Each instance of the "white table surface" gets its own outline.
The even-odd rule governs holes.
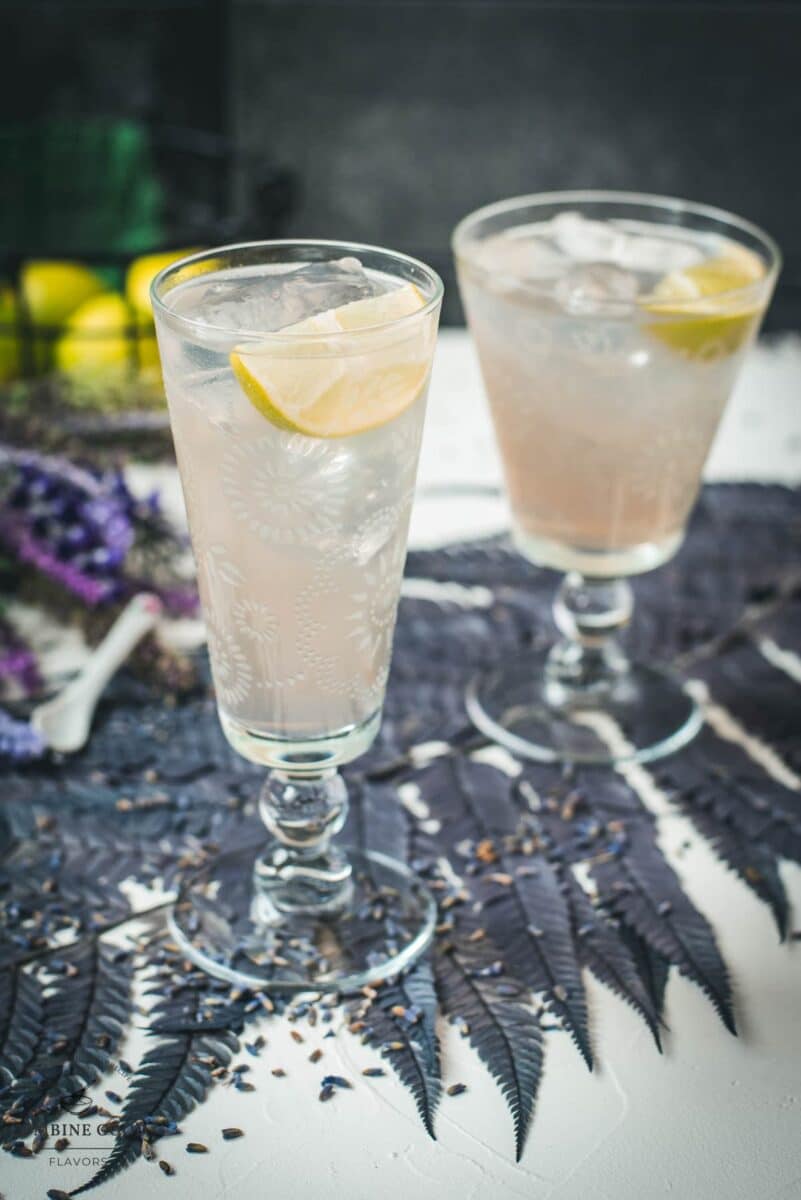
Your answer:
[[[178,1168],[172,1179],[141,1160],[96,1195],[121,1200],[143,1195],[239,1200],[265,1195],[280,1200],[486,1200],[656,1200],[657,1196],[685,1200],[797,1200],[801,1191],[801,942],[780,945],[768,910],[726,869],[658,792],[646,768],[635,768],[630,781],[659,816],[660,839],[692,899],[712,921],[734,981],[740,1038],[729,1036],[698,989],[671,971],[666,1011],[670,1029],[661,1058],[646,1028],[631,1010],[591,977],[586,981],[598,1068],[590,1076],[565,1033],[548,1034],[545,1074],[522,1163],[514,1164],[511,1121],[500,1094],[467,1044],[443,1024],[443,1080],[468,1084],[466,1094],[444,1098],[436,1118],[437,1142],[427,1138],[408,1093],[392,1077],[365,1079],[359,1071],[379,1058],[339,1026],[336,1039],[322,1040],[324,1027],[306,1031],[303,1047],[290,1040],[288,1023],[273,1019],[263,1030],[269,1044],[259,1059],[248,1059],[256,1093],[243,1095],[222,1087],[181,1124],[185,1137],[160,1143],[160,1153]],[[506,510],[499,496],[432,495],[448,484],[497,489],[500,474],[472,349],[461,331],[445,331],[440,338],[420,475],[421,494],[413,519],[413,540],[418,546],[503,528]],[[788,339],[754,351],[709,463],[708,478],[801,481],[801,340]],[[0,1190],[9,1198],[42,1196],[47,1186],[74,1187],[88,1176],[86,1167],[49,1166],[46,1152],[35,1164],[0,1158]],[[320,1077],[326,1070],[354,1078],[355,1088],[322,1105],[315,1099]],[[781,872],[801,927],[801,869],[785,863]],[[135,1063],[144,1041],[136,1031],[121,1053]],[[224,1144],[218,1131],[229,1124],[245,1129],[245,1138]],[[211,1154],[192,1158],[182,1148],[188,1139],[208,1144]],[[319,1066],[306,1060],[317,1044],[325,1050]],[[284,1080],[270,1076],[275,1065],[287,1069]],[[124,1091],[120,1080],[102,1085]]]

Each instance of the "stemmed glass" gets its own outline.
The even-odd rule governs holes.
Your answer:
[[[365,752],[379,730],[442,291],[440,279],[424,264],[384,249],[333,242],[277,241],[213,249],[170,266],[155,279],[152,293],[163,372],[208,637],[221,728],[236,751],[270,770],[259,801],[264,835],[243,852],[209,861],[185,886],[172,911],[172,931],[188,957],[211,973],[246,987],[347,989],[396,972],[415,959],[431,938],[435,910],[430,895],[404,865],[380,854],[349,851],[334,839],[345,823],[348,790],[337,768]]]
[[[689,741],[701,725],[699,709],[676,675],[658,666],[629,661],[619,636],[631,618],[633,601],[628,577],[659,567],[677,552],[700,485],[702,469],[733,385],[768,304],[781,263],[774,240],[749,223],[723,211],[675,199],[613,192],[564,192],[509,199],[476,211],[457,225],[453,240],[459,283],[491,407],[511,509],[514,543],[531,563],[565,572],[552,610],[561,638],[547,654],[527,654],[472,682],[467,695],[468,712],[480,730],[522,756],[547,761],[604,762],[657,759]]]

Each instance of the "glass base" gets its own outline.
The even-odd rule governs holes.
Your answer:
[[[627,670],[595,687],[585,689],[571,688],[552,679],[546,654],[525,655],[486,675],[473,679],[467,688],[466,703],[469,716],[479,730],[517,756],[540,761],[608,765],[628,761],[651,761],[672,753],[690,741],[700,729],[703,718],[697,703],[686,691],[681,680],[669,671],[633,662]]]
[[[329,908],[318,906],[313,912],[293,906],[279,906],[276,898],[286,894],[264,885],[263,876],[269,876],[275,848],[274,842],[222,856],[202,869],[185,884],[168,916],[172,935],[186,957],[208,973],[241,988],[283,992],[326,991],[348,992],[394,975],[411,965],[432,941],[437,909],[429,891],[404,864],[378,853],[341,847],[341,855],[352,864],[349,882]]]
[[[648,572],[663,564],[675,555],[683,540],[683,531],[672,534],[660,541],[644,542],[625,548],[597,550],[578,547],[563,539],[552,540],[529,532],[516,522],[513,528],[513,541],[521,554],[536,565],[566,572],[577,572],[594,579],[614,579]]]
[[[321,771],[334,769],[353,760],[367,751],[376,737],[380,725],[381,713],[380,708],[359,724],[345,727],[326,736],[314,737],[283,737],[250,727],[228,714],[222,706],[218,706],[220,721],[227,740],[237,752],[250,761],[274,769],[291,772],[296,775],[307,773],[317,776]]]

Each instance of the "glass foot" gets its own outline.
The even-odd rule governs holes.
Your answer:
[[[469,716],[479,730],[517,756],[541,761],[608,765],[628,761],[651,761],[672,753],[690,741],[702,727],[702,712],[679,678],[668,671],[632,662],[621,672],[590,687],[573,687],[553,676],[553,655],[526,655],[470,682],[465,699]]]
[[[437,911],[431,894],[405,865],[378,853],[341,848],[342,861],[351,863],[346,885],[337,890],[328,907],[318,904],[314,912],[306,912],[292,903],[291,892],[271,886],[275,857],[275,842],[225,855],[206,866],[185,883],[169,915],[172,935],[186,957],[210,974],[239,987],[258,990],[350,992],[406,969],[431,943]]]

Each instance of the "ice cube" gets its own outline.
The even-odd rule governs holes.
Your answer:
[[[174,307],[188,316],[214,327],[239,332],[265,332],[276,331],[342,305],[379,294],[388,287],[366,273],[357,258],[349,257],[322,263],[307,264],[290,270],[233,271],[207,284],[189,285]]]
[[[573,260],[579,262],[607,262],[618,261],[626,239],[625,233],[610,223],[592,220],[576,212],[563,212],[554,217],[551,223],[551,235],[559,250]]]
[[[544,223],[538,226],[520,227],[489,238],[478,249],[477,258],[483,268],[492,274],[507,276],[517,281],[534,281],[554,279],[569,265],[569,261],[564,254],[543,237],[549,231]]]
[[[624,226],[625,234],[617,264],[631,270],[650,273],[659,276],[689,267],[703,260],[705,252],[701,246],[682,239],[680,235],[666,227],[664,237],[654,233],[654,226],[628,222]]]
[[[638,281],[635,275],[613,264],[597,263],[577,265],[559,279],[554,288],[554,295],[565,310],[576,315],[589,315],[596,311],[612,311],[616,315],[624,315],[638,295]],[[610,310],[610,303],[615,307]]]

